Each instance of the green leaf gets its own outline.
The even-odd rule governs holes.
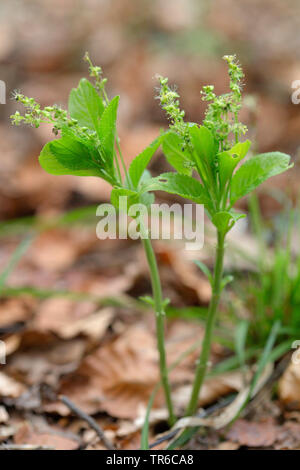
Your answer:
[[[140,296],[139,299],[140,300],[148,305],[149,305],[153,308],[155,308],[155,303],[153,297],[151,297],[147,295],[145,296]]]
[[[220,211],[216,213],[212,216],[212,221],[215,226],[222,234],[226,234],[234,225],[238,220],[245,217],[246,215],[233,210],[229,210],[227,211]]]
[[[49,142],[44,147],[39,157],[39,162],[44,170],[51,174],[58,175],[98,176],[104,177],[100,167],[94,162],[89,149],[82,143],[68,137],[63,137],[63,138]]]
[[[277,320],[273,325],[271,329],[270,333],[268,337],[263,351],[258,362],[256,371],[253,378],[250,388],[249,394],[249,398],[251,398],[253,392],[259,379],[259,378],[268,362],[270,362],[270,360],[273,348],[276,342],[276,340],[280,330],[281,323]]]
[[[113,160],[115,140],[116,130],[117,111],[118,107],[119,100],[119,96],[115,96],[110,102],[107,106],[103,112],[100,122],[99,133],[100,131],[101,148],[102,156],[107,163],[111,166],[113,165]]]
[[[242,320],[238,325],[236,328],[234,338],[235,336],[235,349],[240,365],[242,369],[245,369],[246,363],[246,343],[249,326],[249,321],[245,320]]]
[[[144,192],[146,193],[140,194],[140,200],[139,202],[146,205],[148,207],[150,207],[152,203],[153,204],[155,200],[155,196],[154,194],[149,192]],[[150,180],[152,177],[150,172],[146,169],[145,169],[141,176],[139,183],[139,188],[143,184]]]
[[[221,291],[230,283],[234,280],[234,276],[230,275],[228,275],[224,277],[223,278],[221,282]]]
[[[155,140],[145,149],[137,156],[134,159],[131,163],[129,169],[129,174],[131,182],[136,189],[139,183],[146,168],[149,163],[155,152],[158,148],[160,144],[160,140],[159,138]]]
[[[204,126],[192,126],[189,131],[192,141],[192,143],[196,151],[200,158],[204,160],[205,162],[211,166],[213,165],[214,159],[217,151],[217,147],[213,135],[209,129]]]
[[[166,158],[170,165],[178,171],[178,173],[188,175],[190,176],[192,172],[192,167],[187,166],[191,160],[188,154],[183,148],[184,144],[183,140],[180,136],[173,132],[168,132],[163,136],[162,141],[162,146],[163,152]]]
[[[231,193],[231,204],[233,204],[239,199],[253,190],[263,182],[269,178],[285,171],[293,166],[289,164],[290,162],[290,156],[280,152],[272,152],[270,153],[260,154],[248,160],[237,170],[232,179],[230,187]]]
[[[219,172],[221,187],[223,189],[226,183],[231,177],[235,169],[238,164],[246,155],[252,143],[248,140],[242,143],[238,143],[231,148],[230,150],[222,152],[218,154],[219,168]]]
[[[69,98],[68,108],[72,118],[76,119],[81,127],[87,127],[91,130],[95,131],[99,133],[100,118],[104,110],[104,105],[100,97],[91,83],[86,78],[81,79],[77,88],[71,90]]]
[[[211,272],[207,266],[202,262],[198,260],[194,260],[194,262],[204,274],[208,279],[211,285],[213,285],[213,277]]]
[[[255,389],[260,377],[264,370],[266,366],[272,359],[272,352],[278,335],[280,330],[280,322],[276,321],[273,325],[271,329],[270,333],[267,339],[264,349],[261,354],[256,367],[256,371],[250,385],[248,394],[244,402],[239,409],[231,422],[231,423],[235,421],[240,415],[243,410],[254,395]]]
[[[0,291],[2,295],[2,288],[4,287],[7,280],[10,275],[13,271],[20,260],[29,248],[32,243],[35,237],[29,236],[20,242],[20,243],[14,251],[8,262],[8,263],[0,275]]]
[[[186,175],[182,175],[177,173],[165,173],[157,177],[151,179],[142,185],[140,192],[142,193],[144,192],[160,190],[173,194],[176,194],[184,198],[189,199],[199,204],[204,204],[209,211],[212,210],[210,200],[207,195],[205,189],[201,183],[197,180],[193,178]]]
[[[148,402],[146,411],[145,420],[142,428],[141,439],[141,450],[149,450],[149,422],[151,410],[153,406],[154,402],[155,399],[160,387],[160,383],[158,383],[151,394],[150,398]]]
[[[111,203],[118,209],[120,208],[119,203],[119,198],[122,197],[127,197],[127,210],[129,209],[131,205],[136,204],[140,202],[140,197],[139,193],[136,192],[125,188],[113,188],[111,194]]]

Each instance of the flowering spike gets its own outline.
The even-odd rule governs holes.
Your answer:
[[[157,97],[160,101],[162,108],[166,113],[171,122],[171,128],[182,137],[185,139],[187,134],[186,130],[188,125],[184,121],[185,111],[180,109],[179,96],[175,89],[171,89],[168,84],[168,78],[157,76],[160,83],[159,95]]]
[[[235,135],[235,142],[238,142],[239,137],[247,132],[247,127],[238,121],[238,115],[242,102],[242,96],[241,92],[242,88],[242,79],[245,77],[241,67],[238,63],[235,55],[227,55],[223,57],[228,65],[228,72],[230,79],[230,91],[232,92],[218,96],[214,92],[214,86],[204,86],[201,92],[203,101],[211,101],[205,114],[204,125],[211,130],[220,146],[220,150],[224,150],[228,149],[233,145],[229,138],[230,134]]]

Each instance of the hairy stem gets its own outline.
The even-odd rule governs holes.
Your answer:
[[[221,292],[223,270],[224,248],[224,240],[225,236],[218,232],[218,240],[216,257],[212,290],[212,298],[209,307],[207,320],[203,342],[199,360],[196,369],[194,382],[190,399],[186,412],[187,417],[196,413],[199,394],[206,374],[207,366],[210,354],[212,338],[216,315],[219,304]]]
[[[170,386],[168,376],[164,338],[164,318],[165,316],[161,284],[156,259],[151,242],[149,238],[143,238],[142,240],[146,255],[150,271],[156,318],[156,327],[157,343],[159,354],[159,358],[161,382],[164,389],[165,397],[169,415],[169,423],[172,427],[175,421],[171,396]]]

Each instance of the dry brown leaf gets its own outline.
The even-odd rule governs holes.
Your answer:
[[[104,268],[104,273],[96,276],[92,276],[86,281],[84,286],[86,291],[99,297],[115,297],[119,294],[123,293],[129,290],[140,273],[140,268],[136,262],[129,263],[124,266],[125,260],[123,260],[122,273],[121,275],[108,276],[106,271]],[[120,267],[119,270],[120,273]]]
[[[300,368],[299,364],[291,362],[279,381],[278,392],[280,400],[286,406],[290,409],[300,410]]]
[[[146,320],[145,323],[120,330],[119,337],[102,346],[98,350],[86,357],[76,372],[63,382],[60,392],[68,397],[87,412],[92,414],[102,410],[113,416],[132,419],[138,418],[146,406],[152,390],[159,379],[158,366],[158,355],[156,346],[155,329],[147,326]],[[170,323],[167,334],[167,342],[166,346],[169,365],[176,360],[202,337],[203,331],[202,326],[177,320]],[[190,353],[174,370],[171,375],[172,386],[192,381],[195,363],[199,353],[199,348]],[[55,411],[63,415],[69,414],[68,410],[60,403],[46,405],[46,411]],[[235,390],[232,377],[230,386],[228,377],[226,386],[222,383],[222,392]],[[160,390],[154,408],[162,403],[162,394]],[[220,395],[220,391],[215,384],[214,396],[210,395],[210,399]],[[178,392],[177,396],[182,398],[182,393]],[[153,319],[151,315],[149,319],[151,324]]]
[[[195,322],[188,322],[181,320],[177,320],[169,323],[167,330],[166,346],[168,365],[170,366],[177,361],[180,356],[185,354],[189,350],[190,350],[198,343],[202,340],[204,331],[202,326]],[[185,357],[181,361],[177,366],[170,374],[172,384],[185,383],[193,380],[194,374],[195,364],[199,356],[200,344]]]
[[[211,287],[209,281],[204,277],[195,264],[191,262],[190,257],[192,252],[186,251],[185,248],[184,243],[178,241],[178,244],[170,244],[161,241],[156,243],[155,248],[162,263],[169,265],[174,276],[174,282],[179,285],[176,288],[192,293],[199,302],[206,305],[210,300],[211,296]]]
[[[14,427],[9,425],[3,425],[5,426],[0,426],[0,441],[5,441],[10,437],[14,435],[15,431],[16,431]]]
[[[14,379],[3,372],[0,372],[0,397],[4,397],[17,398],[22,394],[25,389],[25,387]]]
[[[73,184],[76,188],[76,190],[92,201],[98,202],[101,201],[109,201],[110,199],[111,188],[110,184],[103,180],[96,177],[82,178],[74,177]]]
[[[99,348],[93,353],[86,357],[76,372],[63,383],[60,392],[68,397],[81,408],[90,414],[100,411],[105,411],[111,415],[122,418],[136,418],[139,405],[146,404],[158,379],[157,355],[154,337],[141,325],[131,327],[118,338]],[[48,411],[58,410],[61,414],[69,414],[65,408],[56,404],[51,404],[46,407]]]
[[[52,448],[56,450],[74,450],[78,448],[78,441],[73,440],[70,438],[63,435],[59,431],[55,430],[52,432],[39,432],[35,430],[27,423],[23,423],[18,430],[14,436],[14,440],[15,444],[27,444],[39,446],[46,446]]]
[[[57,231],[49,231],[42,233],[34,243],[30,251],[31,258],[34,264],[41,269],[56,271],[64,270],[73,264],[79,252],[79,248],[77,245],[67,232]]]
[[[274,446],[278,450],[291,449],[300,450],[300,424],[292,421],[286,421],[283,425],[278,427],[278,436]]]
[[[245,446],[254,447],[268,447],[272,446],[275,442],[278,434],[278,428],[272,419],[262,422],[251,422],[241,419],[235,422],[230,430],[227,434],[226,437],[231,440]]]
[[[199,398],[198,406],[205,406],[210,404],[222,397],[232,392],[241,390],[243,384],[242,375],[240,372],[228,372],[206,380],[203,385],[201,390],[201,394]],[[191,395],[191,385],[185,385],[178,388],[173,394],[174,405],[180,414],[185,408]]]
[[[237,450],[239,448],[239,444],[234,442],[228,441],[224,441],[226,442],[221,442],[218,446],[216,450],[228,450],[232,451],[233,450]]]
[[[19,298],[10,298],[6,299],[2,299],[0,302],[0,327],[4,327],[8,325],[12,325],[19,322],[24,322],[30,319],[32,315],[32,308],[35,303],[28,300],[25,301]]]
[[[59,378],[63,375],[74,371],[78,365],[84,354],[86,346],[84,339],[73,339],[73,340],[57,342],[49,345],[41,350],[40,348],[33,348],[26,351],[21,351],[12,356],[10,362],[7,366],[10,372],[15,375],[22,377],[22,381],[31,386],[43,383],[56,387]]]
[[[226,437],[240,445],[244,445],[250,447],[272,447],[278,450],[283,449],[298,449],[300,444],[300,424],[290,421],[286,421],[283,425],[278,425],[272,417],[259,422],[251,422],[241,419],[235,422],[227,434]]]
[[[3,406],[0,406],[0,423],[5,423],[9,420],[9,416],[6,410]]]
[[[103,336],[113,317],[113,308],[106,308],[96,312],[96,304],[88,301],[84,302],[77,302],[64,298],[52,298],[45,301],[41,304],[37,315],[35,319],[31,324],[31,328],[43,332],[53,332],[63,339],[70,339],[82,334],[94,340],[99,340]]]
[[[17,351],[20,345],[21,341],[21,335],[13,334],[15,335],[8,336],[8,337],[4,339],[5,345],[5,352],[7,357]]]
[[[242,408],[249,396],[250,390],[252,399],[264,385],[269,378],[273,370],[273,363],[268,363],[259,378],[253,390],[251,392],[251,385],[241,388],[238,394],[235,398],[221,413],[214,416],[201,417],[195,416],[185,417],[181,419],[175,424],[174,428],[182,428],[200,426],[209,427],[215,429],[220,429],[228,425],[237,415]],[[236,382],[236,376],[232,382]]]
[[[105,308],[100,311],[95,313],[87,318],[79,320],[72,325],[68,326],[70,327],[66,329],[65,328],[64,337],[67,338],[73,337],[79,334],[82,334],[94,340],[95,341],[99,341],[104,335],[112,320],[114,312],[112,308]]]

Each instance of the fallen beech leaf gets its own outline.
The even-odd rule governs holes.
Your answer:
[[[84,359],[78,370],[64,381],[59,392],[67,396],[78,406],[91,415],[99,411],[105,411],[111,415],[122,418],[136,418],[140,404],[146,405],[152,391],[158,379],[157,355],[154,337],[142,326],[133,326],[118,338],[102,346]],[[63,414],[70,414],[64,408],[54,403],[46,406],[47,411],[57,411]]]
[[[9,416],[6,410],[3,406],[0,406],[0,423],[5,423],[9,420]]]
[[[200,302],[203,303],[209,303],[211,296],[211,286],[208,280],[199,274],[199,269],[192,263],[185,256],[185,260],[179,257],[175,257],[172,266],[178,278],[183,284],[189,288],[193,289],[196,293]]]
[[[282,426],[278,426],[278,436],[274,446],[276,450],[291,449],[299,450],[300,446],[300,424],[292,421],[286,421]]]
[[[240,391],[243,385],[243,380],[242,373],[238,371],[221,374],[212,378],[207,379],[204,383],[201,390],[201,394],[199,398],[198,406],[204,406],[217,401],[221,397],[235,391]],[[190,397],[191,391],[191,385],[186,385],[178,388],[173,394],[174,406],[181,412],[186,406]]]
[[[17,398],[22,394],[25,389],[23,385],[7,375],[4,372],[0,372],[0,397],[4,397]]]
[[[199,426],[203,426],[210,427],[214,429],[220,429],[224,427],[230,423],[236,416],[239,411],[244,404],[249,395],[251,389],[251,385],[248,385],[240,390],[240,391],[234,400],[221,413],[216,416],[209,416],[204,418],[195,416],[187,417],[181,419],[175,424],[174,428],[182,428]],[[253,398],[263,386],[266,382],[270,376],[273,370],[273,363],[268,363],[261,374],[252,392],[251,397]]]
[[[239,444],[234,442],[228,441],[224,441],[226,442],[222,442],[218,445],[217,450],[237,450],[239,448]]]
[[[18,430],[14,436],[14,440],[15,444],[27,444],[39,446],[45,446],[50,447],[56,450],[73,450],[77,449],[79,445],[78,441],[73,440],[63,435],[58,431],[53,430],[53,432],[39,432],[33,429],[28,423],[24,423]]]
[[[21,336],[16,334],[15,334],[8,337],[4,340],[6,348],[6,356],[8,356],[14,353],[19,348],[21,341]]]
[[[241,419],[240,419],[235,422],[230,430],[227,434],[226,437],[231,440],[245,446],[252,447],[268,447],[272,446],[275,442],[278,434],[278,428],[275,423],[272,419],[262,422],[251,422]]]
[[[79,252],[79,248],[69,234],[61,231],[49,231],[41,234],[34,243],[30,251],[32,259],[35,265],[42,269],[54,271],[64,270],[73,264]]]
[[[191,353],[184,358],[170,374],[170,379],[173,384],[180,384],[193,381],[195,364],[199,356],[199,348],[200,350],[199,342],[202,340],[204,332],[202,325],[195,322],[188,322],[180,320],[169,322],[167,331],[166,344],[167,358],[169,366],[178,360],[181,355],[186,353],[190,349],[198,342],[198,347],[195,347]]]
[[[25,301],[19,298],[9,298],[7,299],[2,299],[0,302],[0,328],[8,325],[12,325],[19,322],[25,322],[32,317],[32,311],[33,303],[28,300]]]
[[[46,332],[50,331],[55,333],[63,339],[69,339],[82,334],[94,340],[99,340],[103,336],[111,321],[113,316],[113,309],[107,307],[95,313],[96,305],[92,302],[75,302],[69,299],[63,298],[52,298],[43,302],[35,319],[31,326],[35,330]]]
[[[67,396],[82,409],[90,414],[100,411],[105,411],[115,417],[134,419],[140,416],[140,409],[145,407],[156,383],[159,379],[158,357],[154,332],[154,328],[146,328],[145,323],[125,329],[121,329],[119,337],[102,346],[85,358],[79,368],[62,382],[60,393]],[[166,346],[169,366],[184,352],[202,338],[203,331],[202,327],[194,323],[187,323],[179,319],[170,323],[167,333],[167,341]],[[172,386],[179,385],[192,380],[195,361],[198,357],[199,349],[192,351],[172,372],[171,377]],[[69,411],[60,403],[46,404],[46,411],[55,411],[62,415],[68,415]],[[154,407],[158,407],[163,403],[161,389],[157,397]]]
[[[93,314],[85,319],[79,320],[65,330],[65,338],[73,337],[81,333],[90,338],[98,341],[103,337],[107,329],[110,324],[113,317],[113,309],[107,308]]]
[[[6,441],[9,437],[13,436],[16,430],[15,429],[13,426],[6,425],[4,426],[0,426],[0,441]]]
[[[291,362],[287,368],[279,381],[278,392],[280,400],[286,406],[290,409],[300,410],[300,368],[299,364]]]
[[[95,201],[99,203],[99,201],[109,201],[110,199],[111,188],[110,184],[103,180],[97,177],[81,178],[69,176],[71,180],[73,177],[74,186],[76,186],[76,190],[81,193],[92,201]]]
[[[177,245],[166,244],[168,243],[160,241],[156,243],[155,248],[158,255],[165,264],[169,264],[172,270],[174,277],[174,282],[179,285],[177,288],[188,292],[194,294],[196,300],[203,304],[207,304],[210,300],[211,296],[211,285],[207,279],[199,273],[199,268],[193,263],[192,263],[190,258],[193,251],[186,251],[184,243],[178,241]]]
[[[84,340],[79,338],[69,341],[58,342],[51,344],[42,351],[37,348],[33,348],[26,351],[19,352],[13,355],[7,367],[12,373],[22,377],[22,381],[31,386],[39,384],[43,382],[51,386],[56,387],[60,377],[75,370],[85,351],[85,344]]]
[[[271,447],[277,450],[290,449],[299,449],[300,441],[300,424],[290,421],[286,421],[284,424],[280,425],[275,422],[273,418],[270,418],[265,421],[257,422],[251,422],[241,419],[235,422],[227,434],[226,437],[239,444],[240,445],[244,445],[250,447]]]

